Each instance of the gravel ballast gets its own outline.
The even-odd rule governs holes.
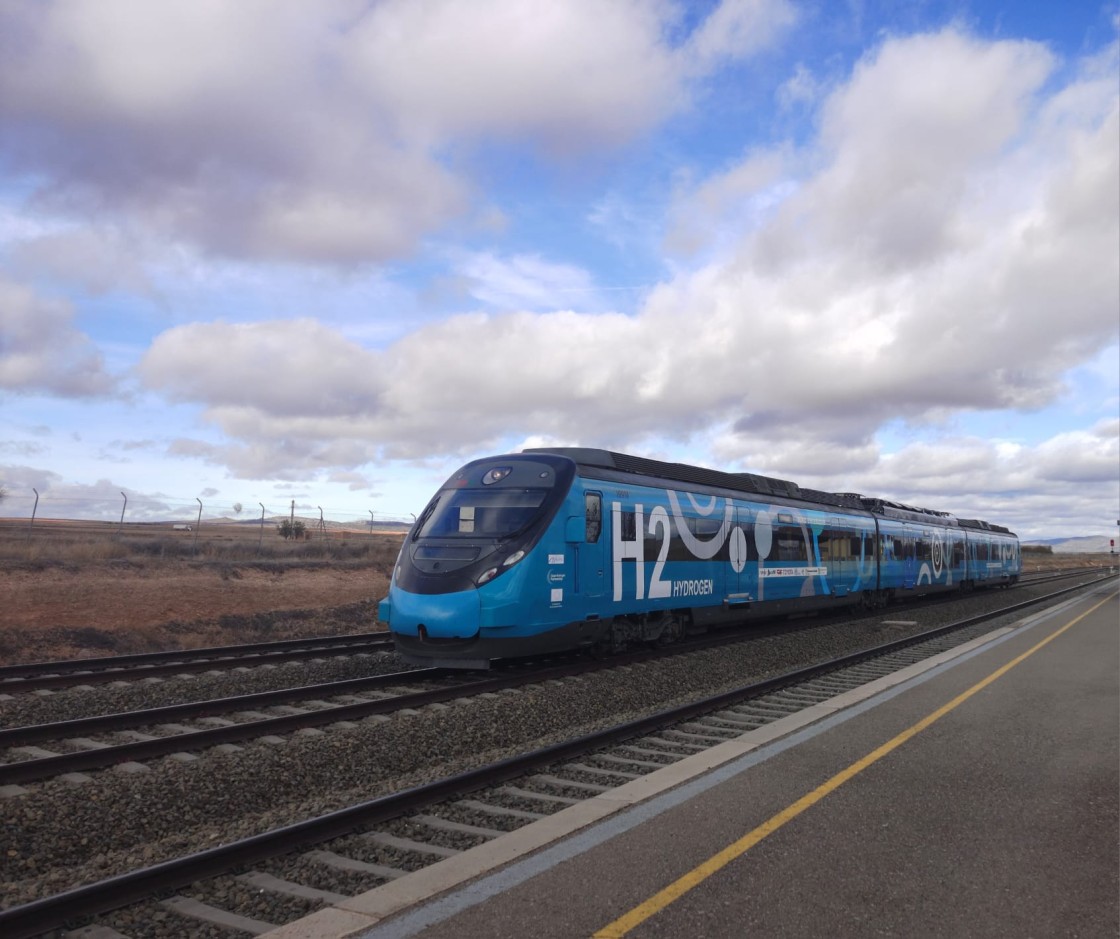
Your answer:
[[[14,906],[76,886],[312,817],[631,719],[867,647],[910,635],[1002,605],[1009,598],[1005,591],[990,591],[957,601],[826,625],[800,619],[795,630],[728,646],[459,701],[447,706],[360,722],[319,736],[291,735],[278,745],[258,741],[232,752],[209,751],[186,763],[168,757],[135,774],[114,770],[93,773],[86,784],[54,780],[29,787],[27,793],[3,799],[3,853],[0,864],[5,906]],[[355,668],[402,670],[394,655],[329,660],[331,679],[320,678],[320,663],[195,678],[194,683],[212,682],[200,698],[261,691],[279,676],[295,684],[360,676],[336,671]],[[138,703],[137,697],[165,683],[65,692],[24,703],[24,716],[44,707],[26,723],[63,719],[44,716],[54,698],[88,702],[97,693],[97,709],[126,710],[155,705]],[[1011,595],[1025,599],[1055,591],[1053,584],[1022,588]],[[54,711],[82,717],[91,710],[71,703]],[[0,718],[7,726],[16,707],[11,700],[0,705]],[[128,704],[111,697],[118,692],[128,698]]]

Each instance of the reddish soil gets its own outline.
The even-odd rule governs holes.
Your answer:
[[[10,571],[0,576],[0,664],[118,654],[368,631],[376,628],[376,600],[387,593],[387,576],[369,564],[293,566],[243,564],[200,565],[180,560],[146,561],[108,561]]]

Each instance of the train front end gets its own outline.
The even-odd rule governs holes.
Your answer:
[[[544,454],[513,454],[473,461],[452,475],[425,508],[402,545],[391,581],[389,595],[379,603],[379,618],[388,625],[399,653],[412,664],[486,669],[492,659],[532,654],[535,649],[535,625],[547,619],[548,592],[534,589],[537,582],[547,586],[547,551],[556,534],[549,531],[576,478],[576,464],[568,458]]]

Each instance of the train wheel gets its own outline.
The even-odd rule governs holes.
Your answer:
[[[662,628],[655,641],[656,645],[661,646],[667,646],[680,640],[684,633],[684,624],[681,618],[677,615],[669,613],[664,615]]]

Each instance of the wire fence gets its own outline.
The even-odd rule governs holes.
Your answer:
[[[0,505],[0,543],[9,557],[21,545],[38,547],[38,555],[108,557],[131,553],[170,556],[193,554],[225,555],[354,557],[372,550],[362,543],[378,535],[404,535],[413,519],[368,510],[365,516],[290,500],[283,506],[227,504],[153,497],[120,490],[116,501],[104,495],[81,499],[41,495],[33,489],[30,493],[6,490]]]

